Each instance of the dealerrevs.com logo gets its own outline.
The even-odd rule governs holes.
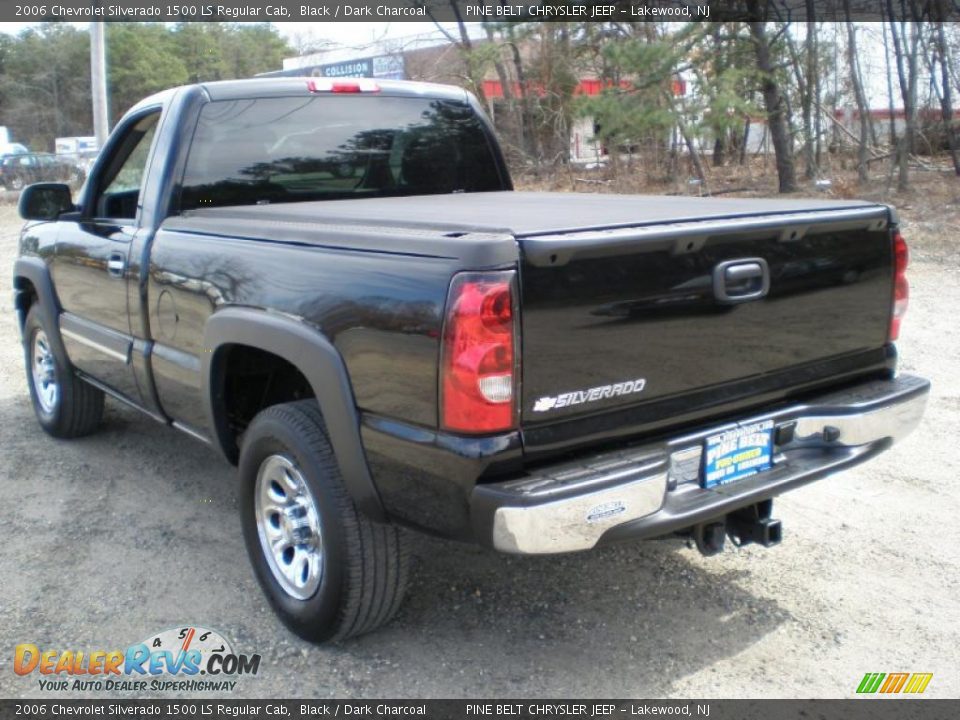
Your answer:
[[[31,643],[18,644],[15,649],[13,669],[18,676],[36,676],[39,690],[51,692],[92,691],[208,691],[226,692],[235,689],[238,676],[256,676],[262,657],[258,654],[237,654],[221,633],[201,627],[190,626],[166,630],[121,650],[84,650],[43,648]]]

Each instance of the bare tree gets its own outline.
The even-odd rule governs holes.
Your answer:
[[[889,120],[888,128],[889,134],[889,141],[892,148],[895,148],[897,144],[897,137],[895,119],[895,111],[893,81],[893,72],[890,63],[890,52],[888,36],[887,23],[883,21],[882,26],[882,32],[884,51],[884,59],[888,102]],[[886,8],[881,5],[881,17],[886,18]]]
[[[904,131],[896,144],[895,161],[898,172],[898,190],[905,191],[909,186],[909,158],[914,148],[917,119],[917,109],[918,61],[922,24],[917,16],[911,23],[902,17],[898,21],[892,0],[887,0],[887,10],[896,63],[897,73],[905,117]],[[901,1],[901,16],[906,14],[905,2]]]
[[[514,93],[514,84],[501,57],[494,26],[490,21],[484,21],[483,26],[487,36],[487,40],[493,50],[492,59],[493,65],[500,83],[509,118],[509,134],[514,141],[512,144],[522,152],[525,150],[524,131],[524,124],[521,111]]]
[[[846,17],[847,41],[847,54],[851,85],[853,90],[859,118],[858,159],[858,180],[861,185],[865,185],[868,181],[868,150],[867,145],[869,138],[869,109],[864,90],[858,58],[856,28],[851,20],[850,7],[850,0],[844,0],[844,12]]]
[[[805,45],[805,67],[807,82],[807,91],[803,105],[804,123],[806,129],[805,144],[805,174],[808,179],[812,179],[819,173],[820,113],[814,111],[820,102],[819,55],[818,33],[814,0],[806,0],[807,19]]]
[[[486,103],[483,82],[485,60],[480,53],[475,52],[474,45],[457,0],[415,0],[415,6],[423,8],[426,14],[449,42],[458,48],[465,67],[465,79],[470,89],[482,103]],[[457,25],[458,36],[451,33],[435,15],[435,6],[447,5],[454,15]]]
[[[767,31],[764,12],[760,10],[760,0],[747,0],[747,8],[749,16],[755,18],[748,23],[753,42],[761,89],[767,116],[767,123],[774,148],[779,184],[779,192],[784,193],[795,191],[797,186],[793,154],[792,139],[789,133],[786,101],[777,79],[771,44]]]
[[[510,48],[514,71],[516,77],[521,115],[527,154],[534,159],[538,166],[542,159],[542,152],[536,125],[535,115],[528,86],[524,62],[519,47],[519,43],[513,23],[507,23],[505,31],[507,44]]]
[[[802,56],[793,38],[790,33],[784,33],[785,40],[800,102],[802,117],[803,139],[804,176],[809,180],[817,176],[817,167],[814,146],[815,131],[813,115],[815,83],[811,67],[814,54],[815,22],[807,21],[806,26],[806,34]],[[811,8],[813,3],[809,1]]]
[[[960,156],[958,156],[957,140],[953,126],[953,114],[950,72],[951,62],[950,50],[946,40],[945,25],[944,19],[946,15],[945,0],[938,0],[936,7],[938,19],[936,23],[936,51],[941,71],[941,89],[940,93],[941,115],[949,152],[956,175],[960,177]]]

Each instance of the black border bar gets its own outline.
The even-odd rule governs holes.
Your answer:
[[[65,697],[16,700],[0,700],[0,718],[22,718],[30,720],[56,718],[162,718],[166,720],[225,720],[239,718],[425,718],[429,720],[488,720],[532,718],[536,720],[643,720],[649,718],[708,718],[712,720],[775,720],[795,718],[801,720],[951,720],[960,716],[960,700],[940,700],[915,697],[873,695],[842,700],[714,700],[710,699],[640,700],[529,700],[318,700],[208,699],[133,700],[125,699],[80,700]]]
[[[607,21],[630,22],[663,21],[744,21],[749,20],[790,21],[843,21],[847,18],[844,0],[555,0],[318,0],[4,0],[0,5],[0,22],[70,21],[75,22],[95,21],[118,22],[132,21],[203,22],[223,21],[282,22],[422,22],[485,21],[508,22],[537,21]],[[850,20],[873,21],[892,18],[907,21],[960,21],[960,0],[849,0]]]

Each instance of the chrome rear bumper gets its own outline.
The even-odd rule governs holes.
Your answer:
[[[500,551],[524,554],[558,553],[589,549],[602,540],[653,537],[688,528],[861,463],[886,449],[913,430],[920,422],[929,392],[929,381],[907,374],[891,380],[872,381],[818,397],[810,401],[700,429],[696,432],[536,470],[513,481],[476,486],[470,500],[476,534]],[[707,437],[745,424],[773,419],[775,440],[773,468],[727,485],[704,489],[699,484],[702,445]]]

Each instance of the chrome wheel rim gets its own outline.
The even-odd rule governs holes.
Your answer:
[[[59,398],[59,387],[56,376],[55,360],[47,337],[44,331],[38,329],[33,336],[31,356],[31,368],[33,383],[38,403],[45,414],[52,414],[56,408]]]
[[[284,456],[275,454],[268,457],[261,463],[256,482],[255,511],[259,538],[262,550],[273,576],[287,594],[298,600],[306,600],[315,594],[322,580],[324,561],[324,552],[319,514],[316,503],[300,471],[291,460]]]

